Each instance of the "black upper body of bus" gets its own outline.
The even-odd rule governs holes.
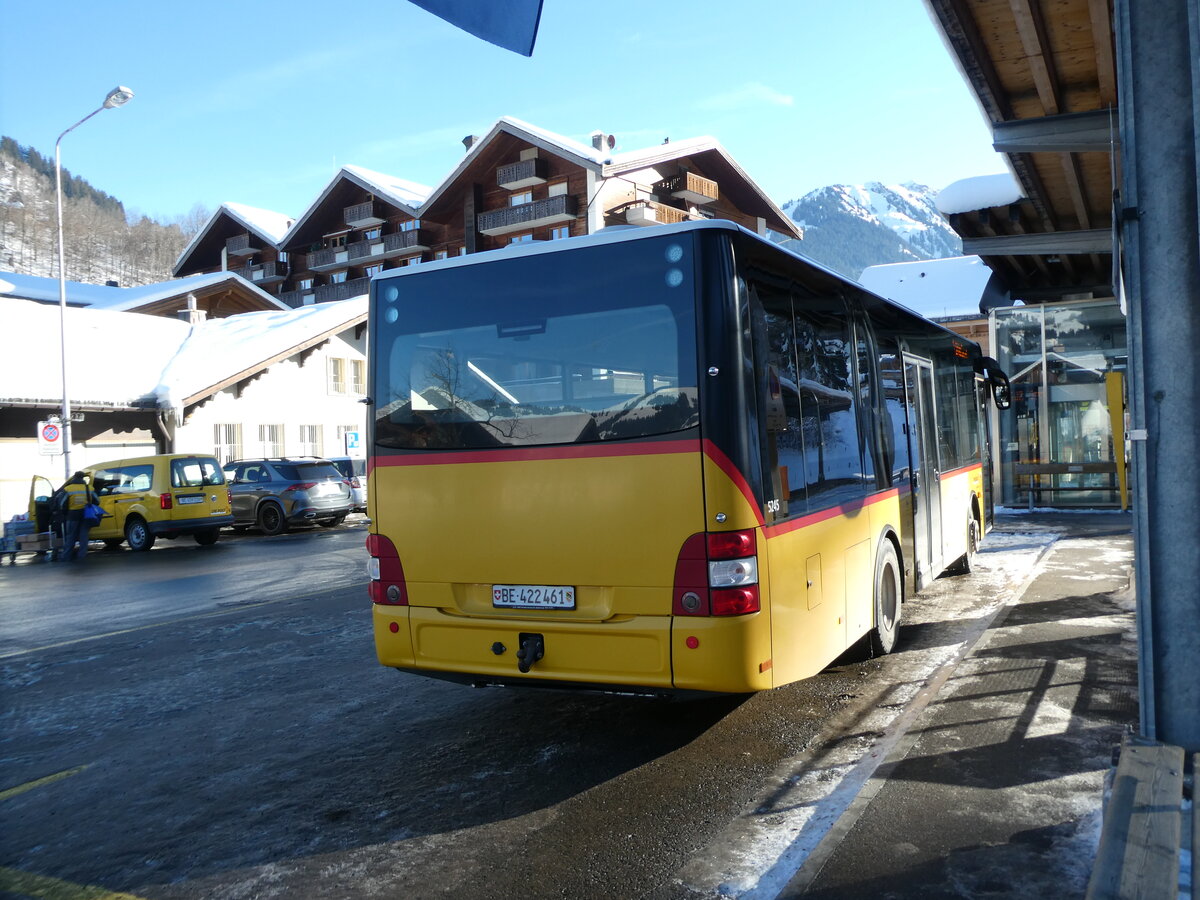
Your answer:
[[[368,432],[374,454],[473,453],[623,442],[710,441],[742,474],[769,522],[846,504],[903,484],[911,472],[902,419],[902,353],[932,361],[938,383],[942,471],[979,461],[981,450],[975,371],[979,346],[733,223],[715,220],[526,245],[412,267],[374,279],[371,290],[370,333],[373,411]],[[785,485],[776,474],[782,464],[789,474]]]

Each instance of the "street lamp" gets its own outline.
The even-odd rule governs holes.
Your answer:
[[[68,386],[65,319],[66,309],[66,291],[60,146],[62,139],[70,132],[101,111],[122,106],[134,97],[132,90],[123,86],[119,86],[108,92],[102,105],[58,135],[55,146],[56,199],[60,322],[60,341],[62,372],[62,417],[61,430],[65,475],[68,480],[73,475],[70,459],[71,437],[71,415]]]

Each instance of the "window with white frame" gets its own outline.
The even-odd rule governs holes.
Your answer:
[[[364,266],[364,273],[366,277],[371,277],[383,271],[383,263]]]
[[[467,255],[467,248],[464,246],[459,246],[457,254],[459,256],[463,256]]]
[[[551,183],[548,187],[548,196],[551,197],[568,194],[568,186],[566,181]]]
[[[340,358],[329,357],[327,361],[328,365],[328,392],[332,394],[342,394],[346,392],[345,366],[345,360]]]
[[[281,250],[277,252],[277,261],[280,263],[286,263],[288,260],[288,252]]]
[[[362,240],[375,241],[381,238],[382,230],[379,226],[371,228],[364,231],[362,235]]]
[[[323,456],[323,425],[299,425],[300,441],[297,455],[304,456]]]
[[[438,250],[434,252],[434,260],[440,260],[448,258],[448,251],[444,250]]]
[[[231,460],[240,458],[242,454],[242,428],[240,423],[214,424],[214,456],[223,464]]]
[[[532,191],[523,191],[511,194],[509,198],[509,204],[513,207],[533,202],[533,196]]]
[[[564,239],[570,236],[570,225],[562,225],[560,226],[555,226],[550,228],[550,239],[555,240]]]
[[[351,389],[353,393],[361,395],[366,393],[365,372],[365,360],[350,359],[351,385]]]
[[[515,244],[529,242],[533,242],[533,234],[531,232],[511,236],[509,240],[509,244]]]
[[[400,223],[398,231],[405,232],[417,230],[421,227],[421,222],[418,218],[412,220],[408,220]]]
[[[311,290],[314,286],[314,277],[307,277],[299,280],[298,284],[299,290]]]
[[[284,446],[283,441],[284,427],[280,424],[259,424],[258,429],[258,434],[261,455],[265,457],[278,457],[284,455]]]
[[[332,284],[343,283],[347,281],[348,273],[346,270],[331,272],[329,276],[329,283]]]

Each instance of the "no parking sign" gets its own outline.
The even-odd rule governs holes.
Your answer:
[[[61,455],[63,451],[63,430],[59,422],[43,421],[37,423],[37,436],[40,455]]]

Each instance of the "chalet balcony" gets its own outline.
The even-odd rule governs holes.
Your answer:
[[[687,211],[652,201],[647,200],[634,202],[625,208],[625,215],[627,224],[641,226],[645,226],[665,224],[676,224],[694,219]]]
[[[358,228],[381,224],[386,221],[387,212],[383,203],[378,200],[372,200],[362,203],[344,207],[344,221],[347,226],[354,228]]]
[[[293,308],[298,308],[307,305],[311,305],[315,300],[315,288],[313,289],[304,289],[282,292],[276,296],[278,300]]]
[[[237,271],[241,276],[247,280],[259,285],[277,283],[285,279],[288,273],[288,264],[280,261],[263,263],[259,265],[248,265]]]
[[[318,272],[330,270],[348,264],[349,258],[347,247],[325,248],[310,252],[307,257],[307,265],[309,270]]]
[[[508,190],[516,190],[544,183],[547,179],[548,168],[545,159],[535,157],[497,168],[497,183],[499,187]]]
[[[423,228],[384,235],[378,239],[358,241],[347,245],[346,249],[349,263],[359,265],[404,255],[410,255],[428,250],[432,239],[430,233]]]
[[[316,286],[315,291],[315,303],[323,303],[344,300],[368,293],[371,278],[363,277],[339,283]]]
[[[703,177],[691,172],[682,172],[677,175],[656,183],[653,191],[660,196],[667,195],[681,199],[691,204],[701,205],[715,202],[719,196],[718,186],[717,182]]]
[[[563,194],[530,203],[480,213],[477,217],[477,227],[480,232],[489,236],[494,236],[546,226],[569,222],[577,218],[577,199],[575,195]]]
[[[226,239],[226,253],[230,256],[247,256],[258,252],[261,248],[256,238],[248,233],[233,236]]]

